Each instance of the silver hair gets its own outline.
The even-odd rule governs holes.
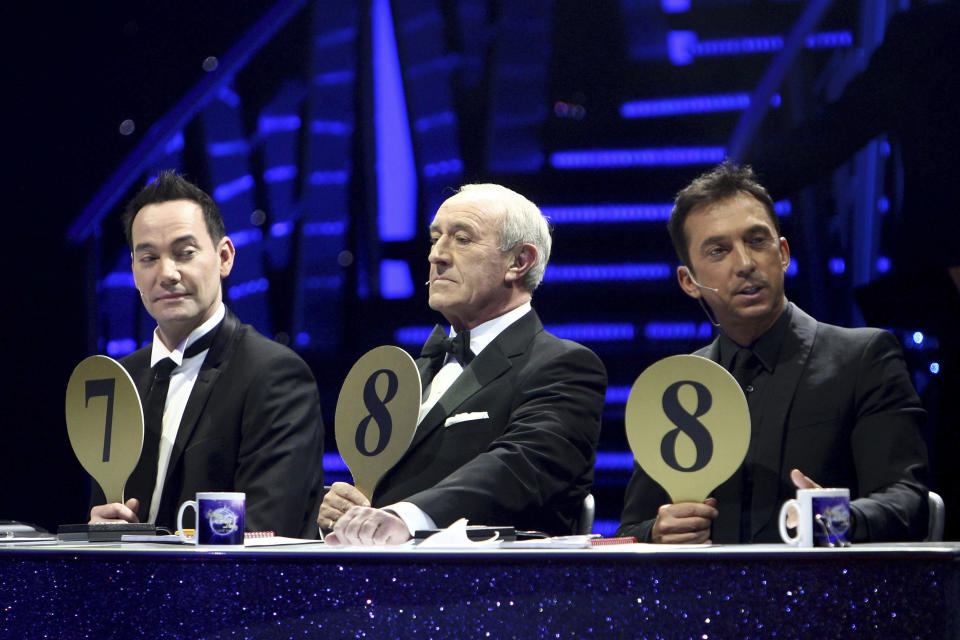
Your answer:
[[[491,183],[467,184],[460,187],[458,193],[468,192],[478,194],[486,192],[500,205],[500,222],[498,230],[499,250],[507,251],[521,244],[526,243],[533,245],[537,251],[536,261],[519,284],[526,290],[532,293],[542,281],[551,251],[552,240],[549,222],[536,205],[524,196],[504,186]]]

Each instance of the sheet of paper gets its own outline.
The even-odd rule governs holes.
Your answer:
[[[500,545],[499,535],[495,533],[490,539],[481,541],[471,541],[467,534],[467,518],[461,518],[449,526],[428,537],[418,544],[416,548],[476,548],[487,547],[494,548]]]

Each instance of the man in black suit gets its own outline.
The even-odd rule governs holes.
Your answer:
[[[232,270],[235,252],[216,204],[205,192],[172,172],[164,172],[133,199],[122,217],[131,252],[133,274],[145,308],[157,322],[153,343],[121,360],[136,384],[144,404],[146,426],[143,453],[125,488],[126,503],[96,504],[91,511],[91,521],[149,522],[175,529],[178,506],[200,491],[245,491],[247,530],[271,530],[286,536],[314,536],[313,517],[322,493],[323,428],[316,383],[308,366],[293,351],[260,335],[250,325],[242,325],[222,302],[222,281]]]
[[[509,525],[556,534],[573,533],[583,500],[591,486],[606,383],[606,371],[597,356],[579,344],[558,338],[545,331],[529,302],[543,275],[552,245],[548,225],[537,207],[519,194],[498,185],[467,185],[441,205],[431,225],[429,304],[449,321],[451,341],[438,325],[417,362],[425,388],[417,431],[406,454],[379,482],[370,501],[351,485],[336,482],[325,498],[316,519],[329,544],[377,544],[406,542],[417,529],[444,527],[463,517],[475,524]]]
[[[790,248],[781,234],[771,198],[748,168],[725,163],[698,178],[678,194],[668,227],[680,261],[677,280],[686,294],[710,307],[722,332],[712,344],[697,352],[731,370],[746,392],[751,418],[751,443],[742,467],[702,503],[670,503],[666,492],[637,466],[627,490],[619,535],[632,535],[643,541],[671,543],[721,542],[779,542],[777,519],[781,504],[799,488],[830,486],[851,488],[854,541],[920,540],[927,529],[926,490],[922,482],[926,469],[926,451],[918,433],[925,416],[909,378],[899,345],[890,333],[875,329],[845,329],[818,322],[785,299],[783,278],[790,261]]]

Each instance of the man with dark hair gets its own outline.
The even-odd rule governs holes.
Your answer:
[[[926,472],[926,452],[918,432],[925,415],[910,381],[899,345],[890,333],[876,329],[848,329],[820,323],[786,300],[783,279],[790,261],[790,248],[779,229],[771,199],[749,168],[725,163],[696,179],[678,194],[668,227],[681,262],[676,274],[683,292],[710,307],[721,332],[711,345],[695,352],[730,369],[746,393],[751,419],[751,443],[742,467],[704,502],[669,504],[667,493],[637,465],[627,490],[619,535],[632,535],[643,541],[670,543],[716,542],[720,543],[779,542],[777,520],[780,506],[797,488],[848,487],[852,491],[853,541],[920,540],[927,532],[926,490],[922,481]]]
[[[316,384],[309,367],[290,349],[265,338],[249,325],[244,325],[222,304],[222,281],[232,270],[235,252],[216,204],[205,192],[172,172],[163,172],[131,201],[122,218],[130,248],[134,278],[144,306],[157,323],[153,343],[120,360],[138,387],[144,407],[145,439],[141,458],[126,485],[126,503],[97,504],[104,499],[95,495],[90,521],[150,522],[173,530],[179,505],[201,491],[237,491],[246,493],[246,528],[296,537],[313,536],[312,520],[322,494],[323,427]]]
[[[531,295],[542,280],[551,249],[549,226],[538,208],[523,196],[498,184],[467,185],[441,205],[431,225],[429,305],[450,323],[450,335],[438,324],[417,361],[424,387],[418,428],[405,455],[379,482],[369,500],[352,485],[335,482],[318,512],[317,524],[327,532],[327,544],[369,545],[399,543],[410,539],[416,530],[447,526],[462,517],[474,524],[506,525],[558,534],[575,533],[585,496],[590,492],[607,376],[599,358],[586,347],[546,332],[531,305]]]

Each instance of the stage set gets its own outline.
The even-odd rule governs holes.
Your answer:
[[[5,542],[0,538],[0,637],[84,637],[749,638],[960,638],[960,542],[960,428],[960,298],[947,269],[959,265],[955,186],[960,141],[957,3],[896,0],[539,0],[406,0],[215,2],[64,9],[62,13],[21,8],[6,22],[18,28],[15,136],[19,174],[11,176],[16,266],[28,266],[7,294],[16,303],[5,354],[14,374],[6,381],[0,519],[33,523],[49,530],[90,517],[90,480],[71,449],[63,412],[64,389],[77,362],[97,353],[119,359],[151,342],[156,323],[140,301],[119,219],[125,203],[160,171],[173,169],[214,197],[236,250],[236,266],[223,284],[223,302],[239,319],[303,357],[317,382],[325,428],[321,484],[352,480],[333,436],[338,393],[355,361],[376,347],[393,344],[415,356],[441,316],[428,307],[429,227],[439,205],[464,183],[497,182],[528,196],[550,220],[554,249],[532,304],[547,331],[587,346],[602,360],[608,378],[593,481],[592,534],[614,536],[635,462],[626,431],[628,397],[640,372],[669,356],[691,353],[713,341],[719,327],[677,285],[678,261],[665,228],[677,190],[726,158],[752,164],[768,190],[791,250],[785,276],[786,298],[823,323],[888,328],[898,341],[927,418],[921,434],[931,460],[928,486],[946,502],[943,541],[804,550],[782,545],[671,547],[620,544],[582,549],[330,549],[317,542],[220,552],[146,543]]]

